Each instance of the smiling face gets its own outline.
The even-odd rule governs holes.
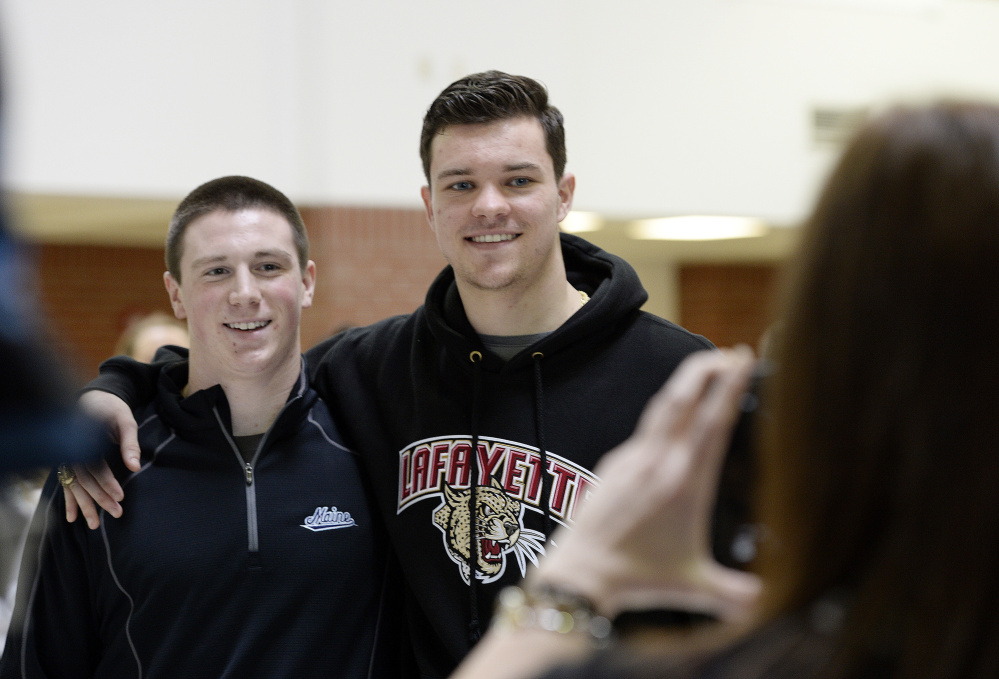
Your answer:
[[[301,348],[299,330],[301,310],[311,305],[315,278],[315,264],[310,260],[304,268],[300,265],[290,226],[285,218],[270,210],[253,208],[235,212],[213,211],[192,221],[183,236],[183,253],[180,263],[181,283],[168,272],[164,277],[175,315],[188,321],[190,337],[190,391],[241,379],[290,374],[298,375]]]
[[[452,125],[436,136],[432,142],[430,171],[431,185],[422,192],[428,218],[444,256],[454,269],[460,290],[464,286],[485,290],[528,289],[553,275],[564,280],[564,268],[558,243],[558,224],[570,210],[575,178],[568,173],[556,180],[541,124],[534,117],[517,117],[484,124]]]

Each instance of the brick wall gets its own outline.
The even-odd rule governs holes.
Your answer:
[[[446,263],[438,248],[422,210],[323,207],[301,209],[309,232],[312,259],[317,263],[316,303],[303,315],[302,330],[303,345],[308,347],[344,326],[366,325],[391,315],[411,312],[423,303],[427,288]]]
[[[703,335],[721,348],[745,342],[757,350],[759,340],[772,321],[772,296],[775,292],[779,267],[773,264],[690,264],[680,267],[680,289],[681,325],[693,332]]]
[[[119,335],[133,315],[156,310],[172,313],[162,279],[164,268],[162,248],[122,247],[46,244],[37,249],[39,299],[46,314],[53,341],[60,355],[85,378],[94,375],[100,362],[112,353]]]

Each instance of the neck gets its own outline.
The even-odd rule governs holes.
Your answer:
[[[529,335],[553,331],[562,325],[581,307],[582,301],[579,292],[570,285],[561,271],[561,276],[546,285],[537,285],[525,290],[483,290],[458,283],[458,290],[468,319],[477,333],[486,335],[507,336]]]
[[[225,393],[230,409],[233,436],[244,436],[264,433],[274,421],[287,399],[299,376],[300,370],[300,358],[296,355],[294,361],[287,361],[279,369],[255,375],[231,375],[211,377],[209,373],[199,370],[199,366],[192,355],[188,387],[185,393],[190,393],[219,384]]]

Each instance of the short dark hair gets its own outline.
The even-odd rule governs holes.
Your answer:
[[[181,280],[180,262],[183,254],[183,236],[192,221],[215,211],[234,212],[247,209],[267,209],[285,218],[291,227],[300,265],[304,272],[308,260],[309,246],[305,225],[299,212],[290,199],[277,189],[261,181],[246,176],[225,176],[208,181],[191,191],[180,203],[173,214],[166,239],[165,258],[167,269],[177,281]]]
[[[548,93],[544,85],[528,77],[512,75],[494,70],[470,75],[456,81],[443,90],[430,106],[424,118],[420,144],[420,154],[426,179],[430,183],[431,148],[434,137],[451,125],[488,123],[523,116],[535,117],[544,129],[547,151],[552,159],[556,180],[560,180],[564,172],[566,161],[565,133],[562,113],[548,102]]]

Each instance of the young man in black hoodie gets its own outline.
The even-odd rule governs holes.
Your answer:
[[[331,407],[347,444],[361,456],[407,580],[409,628],[422,675],[446,677],[485,630],[498,589],[519,580],[551,545],[545,541],[557,525],[572,525],[574,513],[598,479],[591,473],[599,457],[629,436],[645,404],[687,354],[712,346],[707,340],[639,309],[648,296],[627,262],[557,228],[571,208],[575,178],[565,171],[566,155],[562,114],[548,103],[545,87],[528,78],[492,71],[463,78],[442,91],[425,116],[420,149],[428,185],[421,191],[428,219],[449,264],[432,284],[424,304],[413,313],[347,331],[321,343],[306,354],[313,385]],[[116,358],[95,385],[136,404],[146,399],[155,368]],[[129,456],[130,414],[121,402],[104,394],[91,394],[92,406],[122,434],[124,456]],[[117,513],[121,507],[88,479],[100,501]]]

